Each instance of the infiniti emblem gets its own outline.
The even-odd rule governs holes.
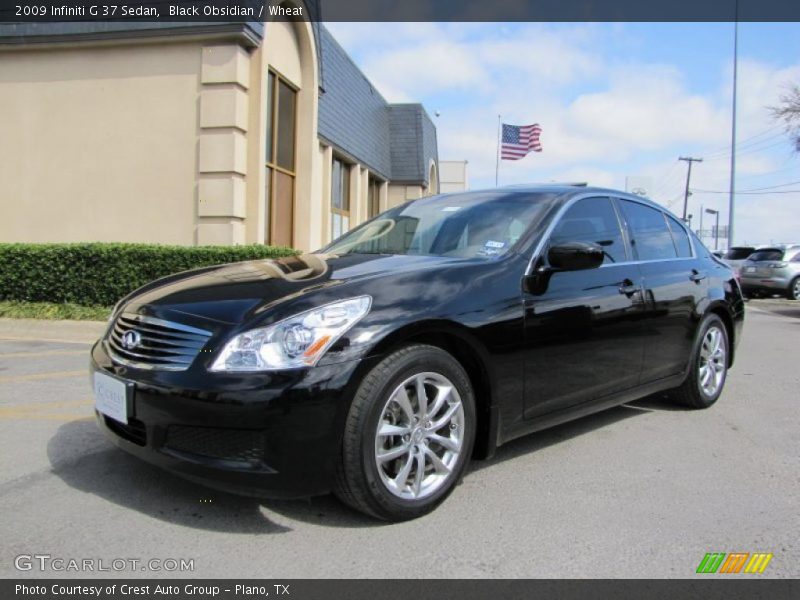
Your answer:
[[[122,346],[127,349],[131,350],[137,347],[141,342],[141,336],[138,332],[133,330],[129,330],[123,334],[122,339]]]

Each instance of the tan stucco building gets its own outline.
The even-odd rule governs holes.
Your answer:
[[[185,245],[271,243],[312,250],[387,207],[438,190],[436,130],[420,104],[389,105],[320,23],[275,21],[265,23],[140,23],[1,25],[0,34],[0,241],[41,242],[106,241],[145,242]]]

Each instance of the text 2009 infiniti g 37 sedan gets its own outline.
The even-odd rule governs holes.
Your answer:
[[[425,198],[391,209],[351,231],[317,253],[276,260],[253,261],[194,270],[155,281],[124,298],[115,309],[107,334],[93,346],[91,360],[98,422],[117,446],[188,478],[232,492],[289,497],[335,492],[343,501],[364,512],[388,520],[410,519],[430,511],[443,501],[463,475],[470,459],[489,457],[499,445],[519,436],[653,393],[668,391],[675,400],[694,408],[707,408],[719,399],[740,336],[744,307],[741,290],[730,268],[714,257],[676,217],[646,199],[610,190],[571,186],[530,186]]]

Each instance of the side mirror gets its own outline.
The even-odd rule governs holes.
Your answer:
[[[593,243],[573,241],[569,242],[560,243],[550,247],[547,255],[548,263],[552,269],[560,271],[572,271],[592,269],[599,267],[604,262],[604,250],[599,244]]]

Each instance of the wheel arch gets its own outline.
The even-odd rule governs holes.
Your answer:
[[[494,379],[487,350],[481,342],[465,327],[451,321],[425,321],[411,324],[398,328],[382,338],[373,348],[370,354],[385,356],[400,347],[414,343],[431,345],[440,348],[453,356],[462,366],[470,379],[475,396],[477,422],[475,443],[473,453],[474,458],[482,459],[491,457],[496,449],[499,424],[497,407],[494,401]]]
[[[725,327],[728,338],[728,365],[729,369],[733,365],[736,343],[736,330],[733,317],[730,311],[723,301],[718,301],[711,304],[706,311],[706,314],[715,314],[721,319]]]

